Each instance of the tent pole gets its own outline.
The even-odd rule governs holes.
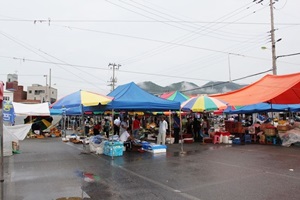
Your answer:
[[[112,109],[112,123],[111,121],[112,127],[112,133],[115,133],[114,132],[114,109]],[[115,134],[113,134],[113,135],[114,135]]]
[[[111,157],[113,161],[114,158],[113,153],[114,151],[113,152],[114,148],[113,144],[114,146],[113,139],[113,135],[112,138],[112,144],[111,142],[112,148],[111,147],[112,151],[111,154],[112,156]],[[112,109],[112,121],[114,121],[113,117],[114,115],[114,109]],[[115,123],[112,123],[112,128],[114,124]],[[112,130],[114,130],[113,127]],[[108,139],[109,141],[109,138]]]
[[[181,139],[181,143],[180,146],[181,144],[181,149],[180,154],[185,154],[184,150],[183,149],[183,135],[182,126],[182,122],[181,109],[179,111],[180,116],[179,114],[180,118],[180,131]]]
[[[0,143],[1,149],[0,154],[1,158],[0,169],[0,182],[5,182],[4,181],[4,160],[3,156],[4,158],[3,151],[3,115],[2,104],[2,100],[0,103],[1,103],[0,108]],[[3,188],[1,188],[1,191],[3,191]],[[1,187],[3,186],[2,183],[1,183]]]
[[[0,174],[1,192],[0,196],[2,200],[3,199],[4,189],[4,183],[3,185],[4,179],[4,163],[3,142],[3,109],[2,111],[3,103],[3,96],[4,88],[4,84],[1,80],[0,85],[0,157],[1,155],[0,162]]]
[[[272,101],[270,101],[271,109],[271,118],[273,126],[274,126],[273,114]]]
[[[88,153],[86,150],[86,139],[87,135],[85,133],[84,114],[83,106],[81,103],[81,110],[82,124],[82,129],[81,127],[83,134],[84,137],[83,142],[83,151],[84,153]]]
[[[169,133],[170,145],[171,143],[171,135],[172,131],[170,130],[172,130],[171,119],[172,121],[171,116],[171,110],[169,110]]]

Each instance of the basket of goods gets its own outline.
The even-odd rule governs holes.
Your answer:
[[[284,125],[277,125],[277,130],[280,131],[287,131],[288,130],[288,126]]]
[[[269,124],[265,127],[264,132],[266,136],[275,136],[276,134],[276,129],[273,125]]]
[[[285,120],[279,120],[278,123],[279,125],[283,125],[287,123],[287,121]]]
[[[36,138],[40,139],[45,138],[43,135],[37,135]]]

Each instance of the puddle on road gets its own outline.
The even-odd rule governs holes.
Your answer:
[[[194,150],[192,151],[186,151],[174,152],[173,155],[174,157],[185,156],[196,154],[202,152],[198,150]]]
[[[114,196],[112,190],[111,192],[111,187],[104,182],[104,180],[101,180],[100,176],[91,172],[87,172],[82,170],[75,170],[74,172],[75,176],[81,179],[81,189],[82,197],[76,197],[60,198],[57,200],[72,200],[95,199],[99,199],[100,196],[101,198],[102,199],[109,199]]]

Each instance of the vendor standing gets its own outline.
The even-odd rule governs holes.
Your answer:
[[[99,135],[101,130],[101,126],[100,122],[96,122],[93,128],[93,131],[94,135]]]
[[[119,116],[115,116],[114,123],[113,121],[114,125],[114,135],[119,135],[120,133],[120,126],[121,122]]]
[[[133,134],[134,138],[138,138],[140,126],[140,121],[137,115],[136,115],[134,120],[133,123],[132,128],[133,126],[132,131],[133,129]]]
[[[167,130],[168,128],[168,124],[166,120],[165,121],[165,116],[161,116],[160,118],[159,125],[159,131],[157,139],[157,144],[161,144],[165,145],[166,135]]]
[[[180,125],[180,118],[179,118],[177,113],[174,114],[174,120],[173,118],[174,122],[173,124],[174,132],[174,142],[175,144],[179,143],[179,139]]]
[[[210,126],[207,116],[204,116],[203,119],[202,125],[201,125],[203,133],[207,135],[208,135],[208,132],[210,128]]]
[[[196,141],[200,141],[200,135],[201,125],[199,120],[198,122],[198,120],[195,115],[192,125],[193,127],[193,132],[194,140]]]
[[[87,117],[84,122],[84,134],[87,136],[89,134],[90,126],[90,117]]]
[[[128,117],[126,116],[125,115],[120,125],[120,134],[121,134],[127,130],[128,127],[129,129],[128,121]]]
[[[110,123],[109,119],[105,118],[105,122],[104,125],[103,130],[106,135],[107,138],[109,138],[110,127]]]

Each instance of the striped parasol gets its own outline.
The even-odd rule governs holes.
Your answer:
[[[193,97],[189,99],[181,104],[181,109],[184,111],[201,112],[208,111],[212,111],[222,109],[224,109],[228,106],[224,102],[216,98],[210,97],[206,95],[198,95],[200,96]]]

